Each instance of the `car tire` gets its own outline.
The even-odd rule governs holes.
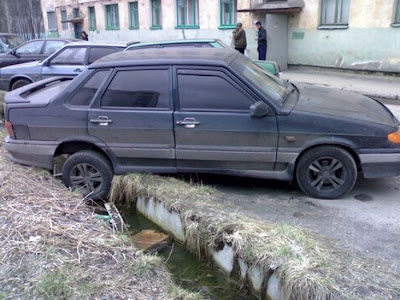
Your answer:
[[[334,199],[339,198],[351,191],[355,184],[358,175],[356,163],[350,153],[340,147],[330,146],[324,146],[311,149],[306,152],[301,156],[296,168],[296,174],[297,182],[303,192],[311,197],[325,199]]]
[[[11,89],[12,90],[14,90],[18,88],[22,87],[31,83],[32,83],[32,82],[26,79],[20,79],[18,80],[12,84]]]
[[[62,177],[65,185],[75,190],[80,190],[84,196],[93,200],[106,200],[110,191],[113,174],[112,166],[106,157],[94,151],[88,150],[83,150],[75,153],[68,158],[63,166]]]

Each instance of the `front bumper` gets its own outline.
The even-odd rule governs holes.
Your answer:
[[[9,90],[9,88],[10,80],[6,79],[1,79],[0,77],[0,90],[10,91]]]
[[[36,143],[32,143],[28,141],[22,141],[10,139],[9,137],[6,137],[3,144],[4,148],[11,154],[11,159],[15,162],[25,165],[34,166],[52,170],[53,166],[54,155],[57,145],[44,143],[42,144]]]
[[[361,164],[364,179],[382,178],[400,176],[400,153],[371,153],[367,154],[360,154],[359,156]]]

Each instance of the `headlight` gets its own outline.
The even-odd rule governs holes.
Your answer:
[[[393,132],[387,135],[387,139],[392,143],[396,144],[400,144],[400,130]]]

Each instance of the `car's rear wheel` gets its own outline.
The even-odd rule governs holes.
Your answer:
[[[357,179],[357,167],[352,155],[340,147],[328,146],[324,146],[311,149],[301,156],[296,168],[297,181],[301,189],[308,195],[312,197],[326,199],[335,199],[343,196],[352,190]]]
[[[63,180],[65,185],[72,188],[72,189],[81,191],[83,195],[93,200],[106,199],[110,191],[113,174],[111,165],[107,158],[95,151],[85,150],[73,154],[67,159],[63,167]]]
[[[22,87],[31,83],[32,83],[32,82],[26,79],[20,79],[16,81],[12,84],[11,90],[14,90],[18,88]]]

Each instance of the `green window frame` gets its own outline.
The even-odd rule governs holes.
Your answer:
[[[88,27],[90,31],[95,31],[96,29],[96,20],[95,7],[93,6],[89,6],[88,9],[88,17],[89,25]]]
[[[318,28],[322,29],[327,28],[332,28],[343,29],[348,28],[350,7],[350,0],[321,0],[320,22],[320,26]]]
[[[151,0],[151,20],[152,24],[150,29],[162,29],[162,11],[161,0]]]
[[[129,2],[129,29],[139,29],[139,14],[138,5],[138,1],[132,1],[134,2]]]
[[[119,20],[119,15],[118,4],[108,4],[110,5],[105,5],[106,9],[106,30],[118,30],[120,29]]]
[[[237,0],[220,0],[220,24],[219,29],[233,29],[236,27],[237,19]]]
[[[68,23],[66,22],[62,22],[67,20],[67,12],[64,8],[62,11],[61,9],[61,18],[62,30],[68,30]]]
[[[197,29],[199,28],[198,21],[198,0],[176,0],[176,13],[177,23],[176,28],[191,29]]]
[[[394,11],[394,16],[392,26],[396,27],[400,27],[400,0],[396,0],[395,2]]]

